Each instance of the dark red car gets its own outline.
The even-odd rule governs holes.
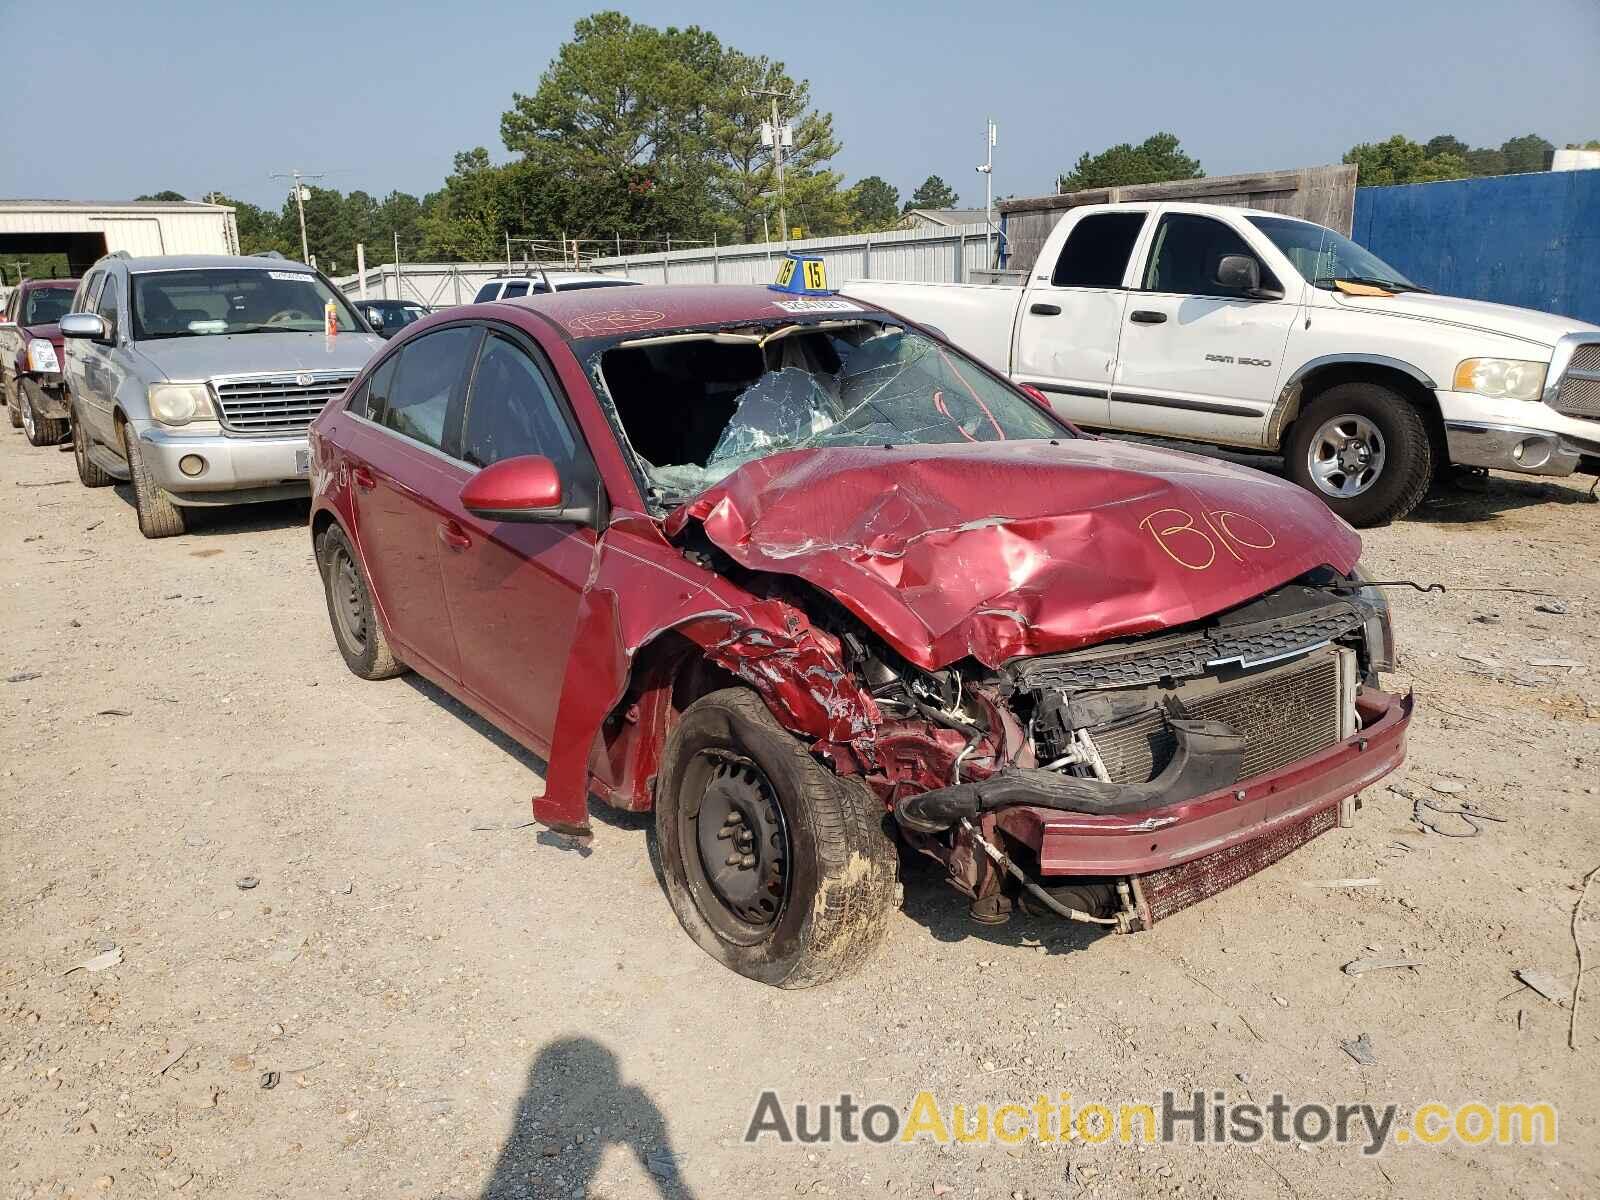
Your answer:
[[[1266,475],[1193,456],[1086,438],[968,356],[901,318],[836,297],[798,299],[766,288],[720,286],[588,291],[450,309],[408,327],[311,426],[314,540],[338,646],[355,673],[376,680],[413,667],[549,762],[534,816],[556,831],[586,835],[589,799],[654,816],[668,899],[694,940],[731,968],[765,982],[800,987],[839,975],[871,950],[897,900],[897,840],[941,862],[979,920],[1004,921],[1016,904],[1123,931],[1138,929],[1261,868],[1354,813],[1351,797],[1401,763],[1412,701],[1378,690],[1393,653],[1387,606],[1356,572],[1359,537],[1308,493]]]
[[[11,294],[0,317],[0,395],[8,409],[11,426],[23,429],[32,445],[41,446],[62,442],[68,432],[69,414],[62,381],[63,341],[58,322],[69,310],[79,281],[75,279],[24,280]]]

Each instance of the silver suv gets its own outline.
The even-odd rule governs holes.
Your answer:
[[[97,262],[84,278],[60,327],[66,342],[64,371],[79,478],[89,488],[131,480],[141,533],[154,539],[183,532],[185,509],[309,495],[306,427],[328,401],[337,397],[383,343],[336,289],[312,268],[276,257],[185,256],[132,258],[118,253]]]

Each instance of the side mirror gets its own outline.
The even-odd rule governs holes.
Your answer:
[[[1054,416],[1054,409],[1047,394],[1034,385],[1018,385],[1023,393],[1038,406],[1048,413]]]
[[[88,339],[98,342],[106,342],[110,340],[111,334],[104,319],[97,314],[80,312],[65,314],[58,324],[64,338]]]
[[[1284,293],[1278,288],[1262,287],[1260,263],[1253,257],[1246,255],[1225,255],[1218,261],[1214,282],[1227,290],[1240,292],[1248,298],[1265,300],[1282,298]]]
[[[592,519],[592,507],[566,507],[562,482],[555,464],[545,456],[525,455],[502,460],[480,470],[462,489],[459,499],[464,509],[478,517],[501,522],[541,523],[584,523]]]

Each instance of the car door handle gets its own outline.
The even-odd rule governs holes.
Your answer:
[[[1167,315],[1162,312],[1151,310],[1133,310],[1130,315],[1130,321],[1134,323],[1147,324],[1157,324],[1164,323],[1167,319]]]
[[[437,528],[439,539],[445,546],[455,551],[463,551],[471,547],[472,540],[456,521],[452,520],[440,524]]]
[[[364,467],[354,467],[351,471],[351,478],[354,484],[363,491],[370,491],[376,488],[376,481],[372,474]]]
[[[1051,316],[1060,315],[1062,310],[1058,305],[1040,302],[1030,304],[1030,313],[1045,316]]]

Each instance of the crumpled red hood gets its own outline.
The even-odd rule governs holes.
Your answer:
[[[970,655],[992,668],[1014,657],[1064,650],[1184,624],[1241,604],[1324,563],[1347,572],[1360,554],[1360,538],[1308,492],[1262,473],[1186,454],[1108,441],[1072,440],[1060,443],[1000,442],[907,448],[832,448],[786,452],[751,462],[671,513],[665,526],[670,536],[697,519],[713,542],[745,567],[796,576],[838,599],[913,663],[931,670]]]

